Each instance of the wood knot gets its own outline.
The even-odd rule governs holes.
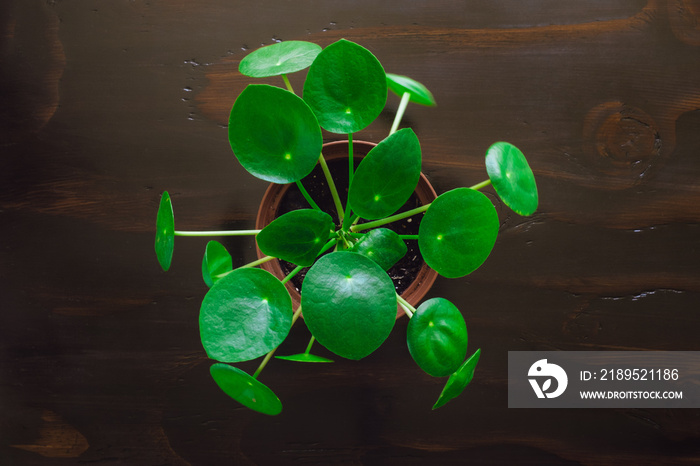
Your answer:
[[[642,110],[617,101],[604,103],[592,109],[585,118],[583,132],[585,152],[593,166],[602,174],[610,177],[611,185],[621,188],[629,187],[641,181],[661,153],[662,142],[659,130],[651,116]]]
[[[693,46],[700,46],[700,0],[669,0],[667,4],[669,21],[674,34],[678,39],[687,44]]]

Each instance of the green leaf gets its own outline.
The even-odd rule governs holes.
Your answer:
[[[367,232],[354,246],[351,251],[364,255],[378,264],[383,270],[387,271],[407,253],[407,246],[397,233],[389,229],[383,228],[378,228]]]
[[[216,363],[211,366],[210,373],[216,383],[226,394],[248,408],[261,413],[269,415],[276,415],[280,413],[282,409],[282,405],[279,399],[272,390],[250,375],[239,369],[223,363]]]
[[[480,349],[478,349],[468,360],[464,362],[458,370],[450,376],[439,397],[432,409],[434,410],[441,407],[449,401],[460,395],[466,387],[473,379],[476,366],[479,360],[480,354]]]
[[[212,240],[207,243],[202,263],[202,275],[205,283],[209,288],[222,277],[218,276],[232,270],[232,257],[221,243]]]
[[[321,127],[333,133],[352,133],[362,130],[375,120],[386,104],[387,94],[386,76],[383,67],[374,55],[362,46],[346,40],[342,39],[325,48],[317,57],[309,69],[304,85],[303,96],[316,115]]]
[[[515,146],[506,142],[497,142],[488,149],[486,155],[486,168],[487,172],[496,192],[506,205],[519,215],[526,216],[532,215],[538,207],[538,193],[534,175],[523,153]]]
[[[258,246],[263,253],[301,266],[311,266],[328,239],[334,228],[334,224],[331,216],[321,211],[310,209],[301,209],[286,213],[274,220],[259,233],[256,238]]]
[[[158,261],[164,271],[167,271],[171,265],[174,247],[174,217],[171,199],[167,191],[164,191],[161,198],[157,215],[155,245],[155,250]]]
[[[322,137],[316,118],[311,110],[303,100],[287,90],[263,84],[247,86],[235,101],[230,114],[228,132],[230,145],[235,155],[243,167],[254,176],[270,182],[284,184],[298,181],[310,173],[314,167],[321,153]]]
[[[407,92],[409,93],[409,101],[418,104],[426,106],[436,106],[436,102],[431,92],[421,83],[405,76],[387,73],[387,81],[389,90],[400,96]]]
[[[493,205],[487,197],[478,191],[468,188],[458,188],[442,194],[428,208],[419,226],[419,247],[426,263],[441,275],[450,278],[462,277],[476,270],[486,259],[494,246],[499,228],[498,216]]]
[[[337,251],[321,257],[309,270],[302,285],[301,301],[305,322],[317,341],[334,353],[346,358],[357,360],[369,355],[381,345],[391,332],[396,318],[397,299],[393,283],[387,274],[374,262],[362,255],[346,251]]]
[[[467,352],[467,327],[462,315],[456,306],[446,299],[440,298],[433,298],[426,301],[419,306],[407,325],[407,341],[410,354],[418,365],[428,374],[435,377],[441,377],[449,375],[456,371],[464,360]]]
[[[278,346],[286,337],[291,327],[292,315],[292,301],[284,285],[269,272],[255,268],[241,268],[233,271],[216,282],[207,293],[202,303],[199,316],[200,336],[204,348],[210,358],[224,362],[236,362],[254,359],[267,353]]]
[[[322,49],[319,45],[310,42],[302,41],[286,41],[262,47],[252,52],[242,59],[239,65],[239,70],[242,74],[252,77],[258,78],[276,76],[287,74],[302,70],[310,66]]]
[[[333,360],[311,354],[307,353],[301,353],[299,354],[283,356],[274,356],[278,359],[286,360],[291,361],[297,362],[320,363],[330,363],[334,362]]]
[[[408,199],[415,189],[420,178],[421,164],[421,150],[419,140],[411,128],[404,128],[389,136],[372,149],[363,159],[356,170],[349,193],[349,198],[352,210],[362,218],[372,220],[386,217],[396,212]]]

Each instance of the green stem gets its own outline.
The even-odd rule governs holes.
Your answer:
[[[412,306],[404,299],[397,293],[397,295],[396,293],[398,303],[404,310],[409,318],[409,319],[413,317],[413,315],[416,311],[416,309]]]
[[[304,268],[304,266],[297,266],[286,276],[281,280],[281,284],[285,284],[290,280]],[[338,241],[338,238],[332,238],[327,242],[321,250],[318,255],[321,255],[329,249],[333,247]]]
[[[339,197],[338,192],[333,179],[331,175],[327,164],[322,153],[319,158],[319,162],[322,168],[322,170],[326,179],[337,211],[340,223],[343,221],[343,208]]]
[[[223,231],[174,231],[174,236],[193,237],[221,236],[236,236],[257,235],[262,230],[227,230]]]
[[[409,102],[410,94],[409,92],[405,92],[402,96],[395,118],[390,131],[389,135],[393,134],[398,128],[400,122],[405,112],[407,106]]]
[[[288,90],[293,93],[294,93],[294,91],[290,82],[286,74],[282,74],[282,77]]]
[[[258,376],[266,366],[276,351],[280,347],[278,346],[268,352],[263,360],[253,375],[253,378],[257,378]],[[296,321],[301,313],[302,307],[300,304],[295,312],[292,319],[291,326],[293,326]]]
[[[297,180],[296,183],[301,193],[313,209],[320,211],[321,211],[320,207],[316,204],[308,192],[304,187],[301,181],[302,180]]]
[[[405,212],[397,214],[381,219],[370,222],[360,224],[352,226],[350,229],[351,232],[355,232],[377,227],[399,220],[410,217],[417,214],[424,212],[429,208],[431,204],[427,204],[417,208],[409,210]]]
[[[303,266],[298,266],[294,269],[283,279],[281,281],[282,284],[285,284],[290,280],[304,268]]]
[[[338,243],[339,239],[339,238],[336,237],[329,240],[324,246],[319,253],[317,257],[321,255],[333,247]]]
[[[346,212],[346,216],[342,226],[342,229],[347,232],[350,228],[355,222],[355,221],[359,219],[359,217],[357,214],[353,213],[349,216]]]
[[[306,349],[305,354],[309,354],[313,344],[315,340],[315,337],[312,335],[308,345]]]
[[[241,266],[243,268],[255,267],[271,260],[275,259],[275,257],[271,256],[266,256],[262,258]]]
[[[475,185],[471,186],[470,189],[479,190],[490,185],[492,180],[488,179],[484,181]]]
[[[276,258],[272,256],[265,256],[265,257],[249,263],[239,267],[240,268],[250,268],[255,267]],[[213,278],[221,279],[232,272],[237,269],[233,269],[216,275]]]
[[[353,143],[353,137],[350,132],[348,135],[348,149],[349,171],[349,180],[348,187],[352,186],[353,179],[354,175],[354,166]],[[350,218],[351,212],[351,207],[348,193],[348,198],[346,204],[344,216],[344,220],[342,223],[342,228],[347,231],[351,224]]]
[[[352,183],[354,172],[354,162],[353,137],[352,133],[348,133],[348,148],[349,170],[349,187]]]
[[[403,240],[417,240],[419,239],[419,235],[399,235],[399,237]]]

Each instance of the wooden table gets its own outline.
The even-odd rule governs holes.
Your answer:
[[[386,2],[174,1],[67,1],[7,0],[0,6],[1,48],[0,265],[2,297],[0,325],[0,463],[13,465],[418,464],[700,464],[700,412],[689,409],[598,409],[516,410],[507,408],[507,352],[531,350],[700,350],[700,4],[697,0],[475,1]],[[227,116],[235,97],[249,81],[237,73],[237,62],[249,51],[277,40],[308,39],[324,46],[342,37],[361,43],[380,59],[388,72],[412,76],[433,90],[438,108],[410,106],[403,123],[414,128],[422,143],[425,172],[439,192],[485,180],[483,153],[492,142],[505,139],[524,150],[539,182],[540,208],[532,218],[517,217],[489,191],[502,220],[501,233],[491,257],[479,270],[464,279],[439,278],[429,295],[450,298],[464,313],[470,332],[470,349],[483,349],[475,380],[462,396],[434,413],[430,409],[445,381],[423,375],[405,349],[406,319],[399,320],[389,340],[365,361],[306,366],[274,361],[260,378],[281,397],[285,410],[277,418],[252,413],[228,398],[211,381],[198,333],[198,306],[206,290],[199,269],[205,239],[178,240],[172,271],[162,273],[153,252],[155,214],[162,190],[172,193],[178,229],[251,228],[266,184],[247,175],[232,155],[226,137]],[[399,100],[391,95],[384,115],[356,138],[378,141],[386,135]],[[225,242],[241,265],[255,257],[252,239]],[[299,325],[285,344],[290,352],[306,345],[308,330]],[[239,365],[253,371],[258,362]],[[302,75],[291,80],[300,89]]]

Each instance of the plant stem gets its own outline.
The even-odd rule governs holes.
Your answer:
[[[405,112],[407,106],[409,102],[410,94],[409,92],[405,92],[402,96],[395,118],[390,131],[389,135],[393,134],[398,128],[400,122]]]
[[[294,91],[290,82],[286,74],[282,74],[282,77],[288,90],[293,93],[294,93]]]
[[[306,349],[305,354],[309,354],[313,344],[315,340],[315,337],[312,335],[308,345]]]
[[[429,208],[431,204],[427,204],[417,208],[401,213],[381,219],[361,224],[355,225],[350,228],[351,232],[355,232],[380,226],[415,215],[424,212]]]
[[[354,167],[353,144],[353,137],[350,132],[348,135],[348,149],[349,171],[349,180],[348,187],[352,186],[353,179],[354,175]],[[349,197],[349,191],[348,194],[348,199],[346,200],[346,204],[344,216],[344,219],[342,223],[342,227],[345,231],[349,228],[352,222],[350,222],[351,209]]]
[[[339,197],[338,192],[333,179],[331,175],[327,164],[322,153],[319,158],[319,162],[322,168],[322,170],[326,179],[337,211],[340,223],[343,221],[343,208]]]
[[[475,185],[471,186],[470,189],[479,190],[490,185],[492,180],[488,179],[484,181]]]
[[[352,133],[348,133],[348,148],[349,170],[349,187],[352,183],[354,172],[354,158],[353,141],[353,137]]]
[[[333,247],[338,243],[339,239],[339,238],[336,237],[329,240],[324,246],[319,253],[317,257],[321,255]]]
[[[281,281],[282,284],[285,284],[291,279],[305,267],[302,266],[298,266],[294,269],[283,279]]]
[[[276,351],[279,347],[279,345],[273,349],[269,352],[268,352],[263,360],[253,375],[253,378],[257,378],[258,376],[266,366]],[[302,307],[300,304],[293,316],[290,328],[292,326],[293,326],[296,321],[301,313]]]
[[[399,304],[404,310],[409,318],[409,319],[413,317],[413,315],[416,311],[416,309],[412,306],[404,299],[397,293],[396,296],[397,296],[397,300]]]
[[[271,256],[266,256],[262,258],[241,266],[241,268],[246,268],[255,267],[271,260],[275,259],[275,257]]]
[[[403,240],[417,240],[419,239],[419,235],[399,235],[399,237]]]
[[[266,256],[262,258],[244,265],[238,268],[248,268],[255,267],[276,258],[272,256]],[[237,269],[234,269],[218,274],[213,277],[214,278],[220,279],[226,276],[232,272]]]
[[[357,225],[353,225],[350,229],[351,232],[356,232],[377,227],[421,213],[427,211],[432,203],[430,203],[410,210],[381,219]],[[469,188],[478,190],[491,184],[490,178]],[[407,239],[416,239],[414,238],[404,238]]]
[[[320,211],[321,211],[320,207],[313,200],[308,192],[304,187],[300,179],[296,183],[301,193],[313,209]]]
[[[236,236],[257,235],[262,230],[226,230],[222,231],[174,231],[174,236],[193,237],[221,236]]]
[[[358,215],[354,213],[350,215],[349,216],[347,212],[342,226],[342,229],[347,232],[349,230],[351,226],[359,217]]]

